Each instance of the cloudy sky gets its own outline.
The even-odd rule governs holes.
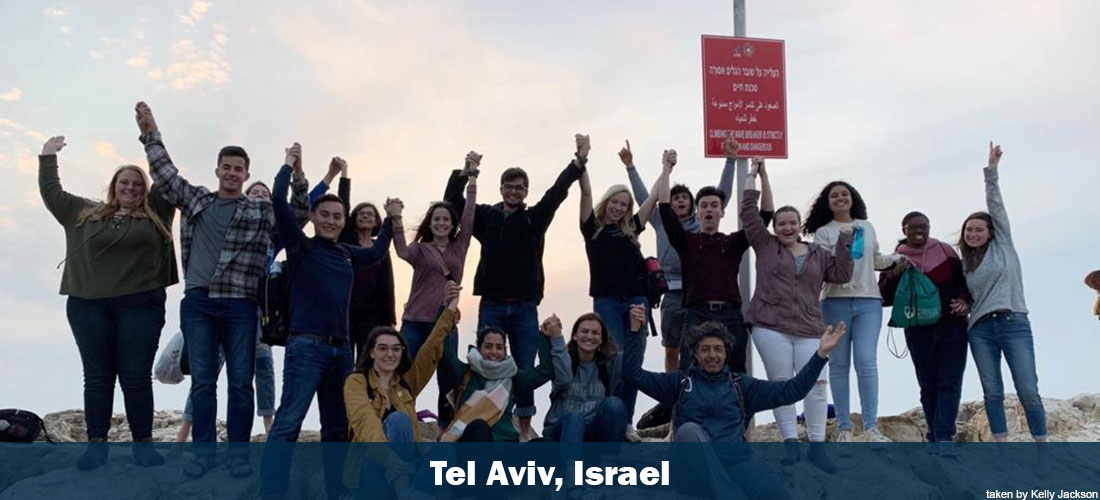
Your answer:
[[[253,178],[272,179],[288,143],[303,143],[308,176],[319,180],[333,154],[349,159],[355,200],[401,196],[414,223],[441,193],[448,173],[471,148],[484,154],[482,201],[499,202],[493,180],[507,166],[523,166],[531,175],[533,197],[541,193],[570,159],[575,131],[592,135],[591,174],[596,191],[627,180],[615,152],[629,138],[642,174],[650,182],[658,174],[660,151],[672,147],[680,152],[674,179],[696,188],[717,181],[723,161],[703,158],[700,34],[732,35],[732,2],[725,0],[614,2],[268,2],[259,11],[251,4],[180,0],[169,3],[3,1],[0,44],[0,232],[0,405],[48,412],[81,406],[81,366],[58,291],[64,234],[45,210],[36,189],[37,155],[46,136],[65,135],[69,145],[59,159],[65,189],[88,197],[101,197],[114,167],[125,162],[146,165],[133,120],[133,104],[144,99],[152,106],[174,159],[191,181],[213,186],[216,151],[225,144],[241,144],[251,153]],[[936,238],[955,240],[963,217],[984,207],[981,171],[990,138],[1004,144],[1002,184],[1025,274],[1043,396],[1060,398],[1098,390],[1089,371],[1100,326],[1090,312],[1095,295],[1081,284],[1085,273],[1100,266],[1095,221],[1100,149],[1100,69],[1095,24],[1100,4],[1084,0],[883,2],[868,0],[826,2],[748,0],[749,35],[786,40],[790,159],[769,163],[778,202],[805,208],[824,183],[842,177],[861,189],[884,247],[899,235],[900,216],[916,208],[929,214]],[[539,313],[558,313],[567,322],[591,308],[574,189],[549,232],[546,252],[547,294]],[[910,359],[896,360],[887,352],[885,327],[879,349],[881,415],[893,414],[919,405]],[[181,408],[187,387],[156,385],[157,408]],[[170,288],[162,346],[177,328],[181,285]],[[477,299],[465,297],[463,343],[473,337]],[[408,294],[410,267],[396,262],[398,303]],[[966,375],[964,399],[981,399],[980,386],[972,363]],[[652,342],[645,365],[662,367],[660,347]],[[470,290],[478,252],[473,244],[465,286]],[[651,231],[642,238],[645,254],[655,253]],[[737,228],[731,216],[722,229]]]

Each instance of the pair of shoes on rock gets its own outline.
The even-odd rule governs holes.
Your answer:
[[[811,464],[825,472],[831,474],[837,472],[837,467],[828,456],[825,452],[825,447],[823,442],[811,442],[809,446],[808,458]],[[783,458],[781,458],[781,463],[785,465],[792,465],[801,460],[799,442],[796,438],[784,439],[785,449],[785,453]]]

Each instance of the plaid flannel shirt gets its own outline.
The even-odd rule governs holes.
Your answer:
[[[269,247],[277,236],[272,205],[267,202],[253,201],[243,196],[239,199],[236,211],[226,235],[216,270],[209,287],[209,297],[214,298],[255,298],[259,280],[265,274]],[[163,198],[180,210],[180,235],[183,268],[186,274],[195,228],[195,216],[215,202],[218,193],[201,186],[194,186],[182,177],[168,155],[159,131],[150,133],[140,138],[145,147],[154,187],[159,189]],[[293,180],[293,193],[291,205],[300,223],[308,217],[308,184],[304,176]]]

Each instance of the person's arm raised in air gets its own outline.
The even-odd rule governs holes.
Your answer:
[[[66,144],[63,136],[56,136],[46,140],[39,158],[39,180],[40,194],[46,207],[58,222],[63,226],[68,227],[76,224],[81,212],[94,203],[90,200],[68,193],[63,189],[58,172],[57,154]]]
[[[792,404],[805,398],[816,382],[821,371],[828,361],[828,355],[836,347],[846,330],[845,322],[841,322],[835,330],[831,325],[827,327],[819,343],[817,353],[804,365],[793,379],[782,381],[765,381],[746,376],[743,380],[744,384],[744,395],[747,407],[746,412],[751,414],[781,406]]]
[[[387,198],[384,209],[387,215],[383,223],[374,245],[368,248],[362,247],[350,247],[352,260],[355,267],[369,266],[380,261],[388,254],[391,241],[396,233],[403,230],[402,214],[403,202],[397,198]]]
[[[734,182],[736,175],[736,160],[739,153],[740,145],[732,136],[728,136],[723,142],[722,147],[726,158],[720,178],[718,187],[727,195],[723,205],[723,209],[727,208],[729,203],[735,196],[733,189]],[[765,201],[770,205],[770,198]]]
[[[993,226],[995,237],[1011,245],[1012,241],[1010,223],[999,185],[999,162],[1003,154],[1002,147],[990,141],[989,150],[988,165],[983,170],[985,181],[987,210],[993,221]]]
[[[356,221],[350,219],[352,206],[350,192],[350,179],[347,174],[349,169],[346,161],[340,165],[341,169],[337,193],[345,207],[345,224],[338,241],[358,246],[358,235]]]
[[[545,232],[552,220],[556,211],[568,196],[568,191],[571,184],[578,179],[585,170],[588,158],[588,149],[580,150],[580,137],[584,137],[585,148],[590,148],[590,141],[587,136],[576,134],[575,138],[578,144],[578,149],[575,154],[575,158],[559,175],[552,186],[547,190],[539,201],[530,207],[529,211],[532,222],[538,230]]]
[[[641,339],[644,334],[643,329],[646,319],[644,305],[633,305],[630,312],[630,330],[626,335],[626,343],[622,369],[623,383],[632,384],[642,392],[661,403],[671,407],[675,402],[679,392],[681,380],[683,376],[680,372],[664,373],[650,372],[642,368],[643,349]]]
[[[557,391],[564,390],[571,384],[573,377],[571,356],[568,352],[566,344],[562,335],[562,322],[556,315],[552,315],[545,319],[540,327],[540,331],[551,339],[551,353],[553,368],[553,389]]]
[[[300,159],[301,147],[296,141],[291,147],[286,149],[286,155],[285,162],[276,176],[272,191],[272,208],[279,239],[286,249],[288,253],[297,251],[298,247],[305,238],[304,234],[296,221],[295,216],[287,201],[288,192],[294,164]]]
[[[656,191],[658,195],[658,211],[670,243],[673,248],[683,257],[683,252],[687,245],[687,232],[683,228],[678,217],[670,206],[670,192],[671,188],[669,178],[673,166],[662,166],[662,174],[664,181],[658,181],[657,187]]]
[[[593,214],[593,198],[591,185],[588,171],[586,168],[582,173],[578,182],[581,193],[580,197],[579,222],[583,226]],[[584,158],[585,163],[590,149],[590,139],[586,135],[576,134],[577,156],[578,159]]]
[[[513,378],[515,386],[517,390],[535,390],[553,378],[556,367],[552,361],[553,339],[550,332],[542,331],[540,336],[537,355],[539,360],[535,367],[522,370]],[[560,334],[557,341],[561,342]]]
[[[455,242],[461,249],[464,257],[473,235],[476,219],[477,181],[482,155],[474,151],[469,151],[465,159],[465,168],[467,173],[466,196],[466,204],[460,214],[460,229]]]
[[[429,336],[421,347],[405,377],[414,396],[419,394],[432,377],[443,354],[443,345],[445,340],[454,328],[458,319],[458,305],[461,288],[452,281],[447,281],[444,292],[444,299],[445,307],[436,322]]]
[[[150,108],[145,102],[138,102],[135,107],[137,124],[141,135],[139,139],[144,145],[154,186],[160,190],[165,200],[178,208],[186,209],[194,198],[204,195],[209,192],[205,188],[192,185],[180,175],[178,169],[172,162],[162,141],[161,133]]]
[[[651,220],[659,198],[659,193],[663,191],[669,183],[669,177],[672,169],[676,163],[677,155],[675,150],[670,149],[665,151],[662,158],[662,173],[655,182],[650,195],[641,203],[637,214],[640,222],[644,225],[646,222]]]
[[[767,244],[772,236],[767,230],[766,223],[761,216],[761,211],[757,205],[758,200],[761,194],[756,188],[756,179],[764,169],[764,160],[760,158],[754,158],[747,176],[739,214],[741,225],[749,244],[758,251]]]

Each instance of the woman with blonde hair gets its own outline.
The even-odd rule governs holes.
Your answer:
[[[65,146],[64,137],[58,136],[46,141],[39,159],[40,193],[46,207],[66,231],[66,252],[60,294],[68,295],[67,314],[83,363],[85,418],[89,448],[78,459],[77,468],[84,470],[95,468],[106,461],[108,455],[107,438],[112,413],[115,378],[119,380],[124,395],[127,418],[134,443],[134,461],[143,466],[161,465],[165,461],[151,446],[153,408],[152,367],[165,317],[165,288],[179,281],[170,230],[174,209],[153,190],[144,170],[134,165],[119,166],[108,185],[106,202],[94,201],[68,193],[62,187],[58,174],[57,153]]]
[[[668,174],[662,174],[647,199],[634,214],[630,188],[624,185],[616,185],[609,188],[593,208],[590,179],[586,170],[581,176],[580,227],[584,239],[590,274],[589,294],[593,299],[593,308],[603,321],[616,345],[625,345],[625,337],[630,321],[629,311],[633,305],[646,304],[645,260],[640,250],[638,236],[644,229],[656,204],[659,184],[668,182]],[[614,392],[627,408],[627,440],[639,440],[632,424],[633,413],[638,389],[627,383],[618,387]],[[590,148],[589,136],[577,134],[577,154],[586,158]],[[669,152],[665,151],[665,161],[669,161]]]

